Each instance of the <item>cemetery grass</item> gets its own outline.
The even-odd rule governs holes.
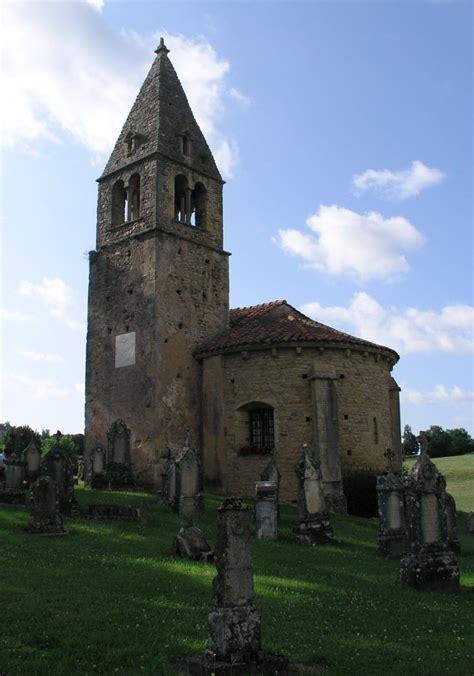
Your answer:
[[[23,532],[29,516],[25,508],[0,506],[0,555],[1,595],[0,674],[8,676],[36,674],[176,674],[176,662],[183,657],[204,654],[214,565],[173,560],[169,555],[171,543],[182,522],[151,493],[86,491],[80,488],[76,493],[81,506],[101,502],[138,506],[143,517],[140,523],[94,522],[79,518],[65,520],[69,536],[56,538],[32,536]],[[338,543],[321,548],[300,545],[292,532],[297,509],[282,506],[280,541],[252,541],[256,600],[262,619],[263,644],[266,649],[286,654],[292,662],[314,667],[310,673],[341,674],[473,674],[474,537],[466,535],[464,517],[460,521],[462,590],[460,594],[403,592],[398,586],[399,562],[377,558],[375,550],[378,520],[336,516],[332,520]],[[216,510],[222,498],[206,494],[206,514],[197,522],[211,543],[215,542]]]

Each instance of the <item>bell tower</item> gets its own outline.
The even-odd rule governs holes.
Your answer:
[[[90,253],[90,263],[86,375],[86,454],[98,439],[104,442],[108,428],[116,420],[123,420],[129,431],[131,459],[136,481],[142,485],[156,482],[157,461],[167,447],[183,444],[188,429],[198,443],[200,431],[200,366],[192,353],[202,340],[227,326],[229,310],[228,253],[223,250],[222,179],[205,139],[195,119],[162,38],[154,62],[141,88],[98,183],[99,187],[96,249]]]

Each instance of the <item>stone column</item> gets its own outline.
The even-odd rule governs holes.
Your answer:
[[[338,440],[338,420],[337,399],[336,376],[330,373],[315,371],[310,377],[313,415],[312,416],[312,424],[313,446],[315,454],[315,460],[320,464],[325,495],[329,510],[339,513],[347,513],[347,508],[343,491],[342,476]]]
[[[253,577],[250,543],[250,511],[239,498],[226,498],[218,511],[218,519],[216,557],[217,574],[213,582],[213,608],[208,617],[208,649],[215,655],[217,660],[228,662],[250,663],[256,659],[260,650],[261,640],[260,636],[261,630],[260,617],[254,602]]]
[[[255,489],[256,502],[255,507],[255,521],[256,535],[257,539],[278,539],[278,514],[277,491],[277,484],[270,481],[256,482]]]
[[[401,560],[400,569],[401,586],[414,588],[420,590],[434,590],[457,591],[459,587],[459,569],[456,559],[448,541],[445,480],[430,459],[426,451],[426,440],[420,435],[422,451],[411,471],[410,476],[405,478],[406,521],[409,550],[408,554]]]
[[[191,224],[192,208],[191,204],[192,200],[192,192],[191,188],[186,188],[185,191],[185,223],[187,224]]]

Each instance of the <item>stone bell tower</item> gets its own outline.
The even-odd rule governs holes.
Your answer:
[[[136,481],[143,484],[156,482],[156,462],[167,446],[182,445],[188,429],[198,444],[200,425],[200,367],[192,352],[200,341],[228,325],[228,254],[223,250],[222,179],[205,139],[194,117],[162,38],[155,58],[116,143],[99,182],[96,250],[90,253],[90,267],[86,375],[86,454],[98,439],[105,443],[107,430],[114,421],[121,419],[129,429],[131,459]]]

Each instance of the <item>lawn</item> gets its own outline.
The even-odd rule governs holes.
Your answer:
[[[474,511],[474,454],[461,456],[434,458],[433,461],[439,470],[444,476],[447,482],[447,490],[455,497],[457,509],[466,512]],[[416,460],[411,459],[404,462],[407,468],[411,468]]]
[[[128,674],[173,675],[176,661],[181,657],[202,654],[206,647],[207,619],[211,601],[211,583],[216,569],[210,564],[187,563],[169,558],[169,548],[182,520],[159,502],[154,494],[143,492],[130,493],[87,491],[81,488],[76,493],[81,506],[102,501],[139,506],[143,514],[141,523],[93,523],[81,518],[67,519],[68,537],[44,538],[27,535],[23,530],[29,515],[22,507],[0,507],[1,632],[0,643],[0,674],[8,676],[34,674]],[[252,541],[256,599],[262,618],[264,648],[288,655],[292,661],[318,668],[311,673],[340,674],[473,674],[474,538],[465,533],[464,518],[460,521],[462,592],[454,595],[399,590],[398,562],[379,559],[375,553],[377,520],[337,516],[332,519],[338,544],[316,548],[300,545],[292,533],[297,511],[292,507],[281,508],[281,537],[278,542]],[[206,494],[206,514],[199,522],[210,542],[215,542],[216,510],[222,499]]]

